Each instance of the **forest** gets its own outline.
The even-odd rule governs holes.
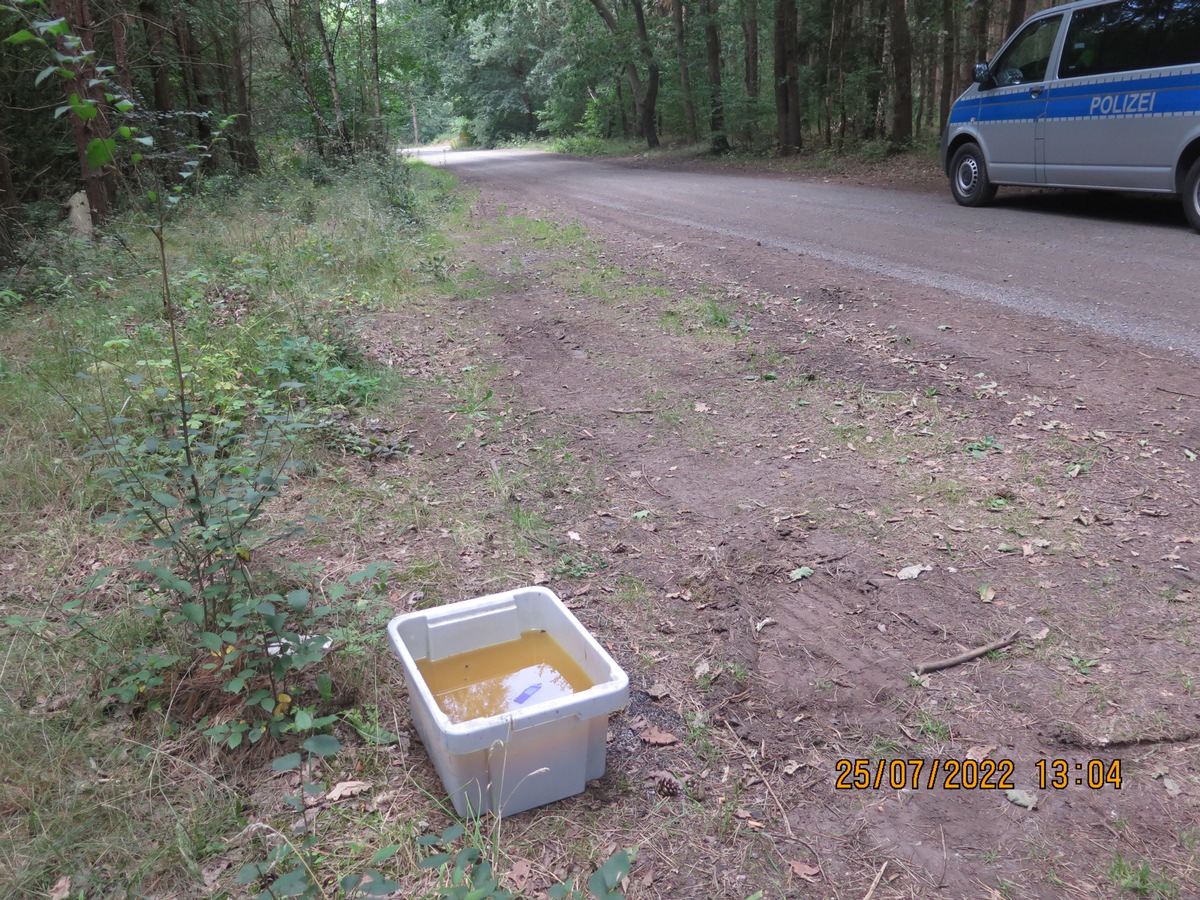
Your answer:
[[[134,158],[172,169],[203,154],[207,174],[237,175],[259,169],[263,143],[296,147],[323,160],[348,159],[371,149],[448,139],[458,146],[483,146],[538,137],[563,140],[562,148],[585,152],[596,139],[629,138],[651,148],[673,141],[725,152],[792,154],[808,148],[837,151],[867,145],[886,153],[938,135],[953,99],[969,82],[974,62],[986,58],[1040,0],[794,0],[404,0],[332,3],[327,0],[54,0],[0,4],[0,251],[10,252],[18,230],[57,220],[67,195],[83,188],[96,221],[104,220],[116,199],[118,180]]]

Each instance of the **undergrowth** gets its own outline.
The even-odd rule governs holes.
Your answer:
[[[321,564],[294,565],[288,556],[320,523],[300,497],[320,490],[327,446],[357,447],[339,437],[373,401],[397,387],[362,351],[362,317],[439,285],[446,275],[444,249],[432,224],[455,204],[447,177],[428,168],[384,160],[345,169],[288,170],[245,183],[214,179],[195,198],[156,220],[132,210],[95,244],[50,234],[0,277],[0,416],[8,425],[0,446],[0,517],[11,523],[0,666],[0,785],[0,879],[18,896],[104,896],[197,891],[205,864],[254,821],[231,774],[302,744],[309,774],[342,748],[333,733],[340,727],[383,746],[400,739],[367,719],[357,705],[362,667],[336,664],[336,655],[379,643],[373,603],[387,578],[383,564],[333,579]],[[392,883],[363,870],[369,851],[331,871],[305,852],[306,838],[289,838],[261,847],[263,858],[238,872],[238,882],[270,896],[369,895]]]

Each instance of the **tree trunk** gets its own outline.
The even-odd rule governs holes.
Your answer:
[[[96,141],[111,139],[105,104],[105,93],[97,72],[93,56],[89,55],[83,62],[68,64],[74,76],[63,84],[68,101],[74,94],[81,100],[90,100],[97,114],[87,120],[71,112],[73,134],[92,221],[97,224],[106,219],[115,196],[114,167],[108,163],[93,167],[88,161],[88,148]],[[65,19],[70,29],[69,35],[59,35],[57,39],[58,51],[65,56],[77,57],[93,50],[92,24],[90,11],[87,0],[52,0],[51,11],[57,17]],[[80,44],[68,46],[67,37],[77,38]]]
[[[1012,35],[1024,20],[1027,14],[1027,0],[1010,0],[1005,36]]]
[[[154,87],[154,109],[161,113],[173,112],[169,61],[167,57],[167,31],[158,10],[156,0],[142,0],[139,7],[148,47],[148,56]]]
[[[687,58],[683,0],[672,0],[671,8],[681,88],[685,131],[687,139],[690,143],[696,143],[698,139],[698,132]]]
[[[619,111],[621,133],[622,137],[629,137],[630,133],[629,120],[627,114],[620,77],[616,77],[616,88],[617,104]]]
[[[987,61],[988,29],[988,24],[990,20],[990,0],[975,0],[970,8],[970,21],[967,48],[968,52],[963,55],[962,84],[970,84],[973,78],[974,63]]]
[[[637,28],[638,50],[647,68],[647,80],[644,87],[633,60],[626,61],[625,67],[631,90],[636,132],[637,136],[646,139],[649,148],[659,147],[655,116],[655,107],[659,82],[659,68],[651,46],[646,26],[642,0],[629,0],[634,12]],[[592,4],[612,35],[619,39],[621,35],[621,30],[614,14],[605,0],[592,0]]]
[[[891,142],[894,149],[906,149],[912,144],[913,130],[912,53],[911,37],[905,11],[905,0],[888,0],[889,24],[892,42],[892,63],[894,92],[893,103],[893,120]]]
[[[127,99],[133,99],[133,89],[132,70],[128,42],[129,14],[122,4],[118,3],[112,14],[112,31],[117,79]]]
[[[724,103],[722,83],[721,60],[721,40],[719,26],[719,0],[701,0],[704,25],[707,59],[707,72],[710,91],[710,116],[711,148],[714,153],[721,154],[728,152],[730,148],[725,129]]]
[[[942,26],[942,47],[941,60],[942,78],[939,101],[939,133],[945,132],[953,97],[956,74],[954,55],[955,15],[955,0],[942,0],[941,18]]]
[[[377,140],[382,144],[383,121],[382,117],[378,30],[378,0],[370,0],[370,82],[373,119],[373,131]],[[415,103],[410,85],[410,103],[412,107],[415,139],[416,143],[420,144],[419,131],[417,124]]]
[[[802,146],[799,95],[799,52],[797,30],[798,20],[796,0],[777,0],[774,25],[774,63],[777,134],[780,154],[786,156],[798,152]]]
[[[345,116],[341,98],[336,64],[331,43],[326,29],[318,0],[314,18],[325,62],[335,119],[335,133],[337,141],[335,148],[341,154],[353,155],[353,147],[347,131]]]
[[[870,0],[869,36],[866,83],[866,120],[862,136],[867,140],[873,140],[882,135],[882,127],[880,111],[883,107],[885,56],[887,32],[886,0]]]
[[[230,31],[232,62],[232,72],[235,90],[237,119],[234,124],[234,133],[231,137],[231,153],[240,171],[244,173],[257,173],[261,166],[253,135],[252,105],[250,99],[250,76],[244,56],[242,32],[239,21]]]
[[[409,94],[412,124],[414,139],[414,146],[420,145],[421,141],[419,126],[419,122],[413,87],[409,85]]]
[[[656,120],[656,104],[660,73],[658,63],[654,55],[647,28],[642,0],[629,0],[634,12],[639,44],[639,50],[647,69],[647,78],[641,113],[642,131],[648,147],[652,149],[660,146]]]
[[[305,42],[303,23],[297,0],[288,0],[288,28],[284,25],[274,5],[274,0],[263,0],[263,5],[272,20],[288,58],[288,65],[299,82],[312,118],[320,156],[325,157],[330,129],[321,111],[310,76],[308,61],[303,50]]]
[[[10,163],[6,147],[0,142],[0,266],[12,258],[15,250],[16,238],[16,228],[22,219],[22,208],[13,184]]]
[[[744,68],[744,85],[749,107],[749,114],[746,119],[744,134],[746,144],[750,146],[754,145],[757,114],[757,102],[759,95],[758,0],[743,0],[742,9],[742,21]]]
[[[189,102],[189,107],[195,122],[195,132],[198,143],[207,148],[212,142],[211,114],[213,105],[212,97],[208,87],[204,62],[199,44],[191,27],[183,15],[179,14],[176,19],[177,37],[185,83],[190,86],[192,97]],[[210,155],[208,168],[214,159]]]

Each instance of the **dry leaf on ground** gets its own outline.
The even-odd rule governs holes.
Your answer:
[[[353,780],[337,783],[330,791],[326,799],[330,801],[337,801],[342,799],[356,796],[370,790],[371,786],[369,782]]]
[[[931,571],[931,566],[918,564],[906,567],[894,573],[884,573],[891,574],[899,580],[909,580],[916,579],[921,573]]]
[[[533,871],[533,865],[529,860],[523,859],[516,859],[510,868],[508,874],[508,879],[513,887],[519,892],[523,890]]]
[[[795,860],[790,860],[789,866],[793,874],[805,881],[811,883],[818,883],[820,880],[820,869],[816,866],[803,862]]]
[[[665,746],[677,743],[678,739],[675,735],[664,731],[655,726],[652,726],[639,734],[639,738],[645,743],[658,746]]]

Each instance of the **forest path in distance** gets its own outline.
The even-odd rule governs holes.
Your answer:
[[[1176,198],[1002,188],[993,208],[965,210],[953,202],[948,187],[935,193],[898,184],[886,187],[833,183],[810,171],[791,175],[672,170],[644,160],[595,161],[530,150],[449,151],[438,148],[406,152],[433,165],[450,167],[456,174],[588,218],[614,220],[654,241],[685,228],[698,240],[777,268],[785,259],[855,270],[965,300],[980,301],[979,314],[996,305],[1200,356],[1200,305],[1195,302],[1200,276],[1200,238],[1187,226]]]

